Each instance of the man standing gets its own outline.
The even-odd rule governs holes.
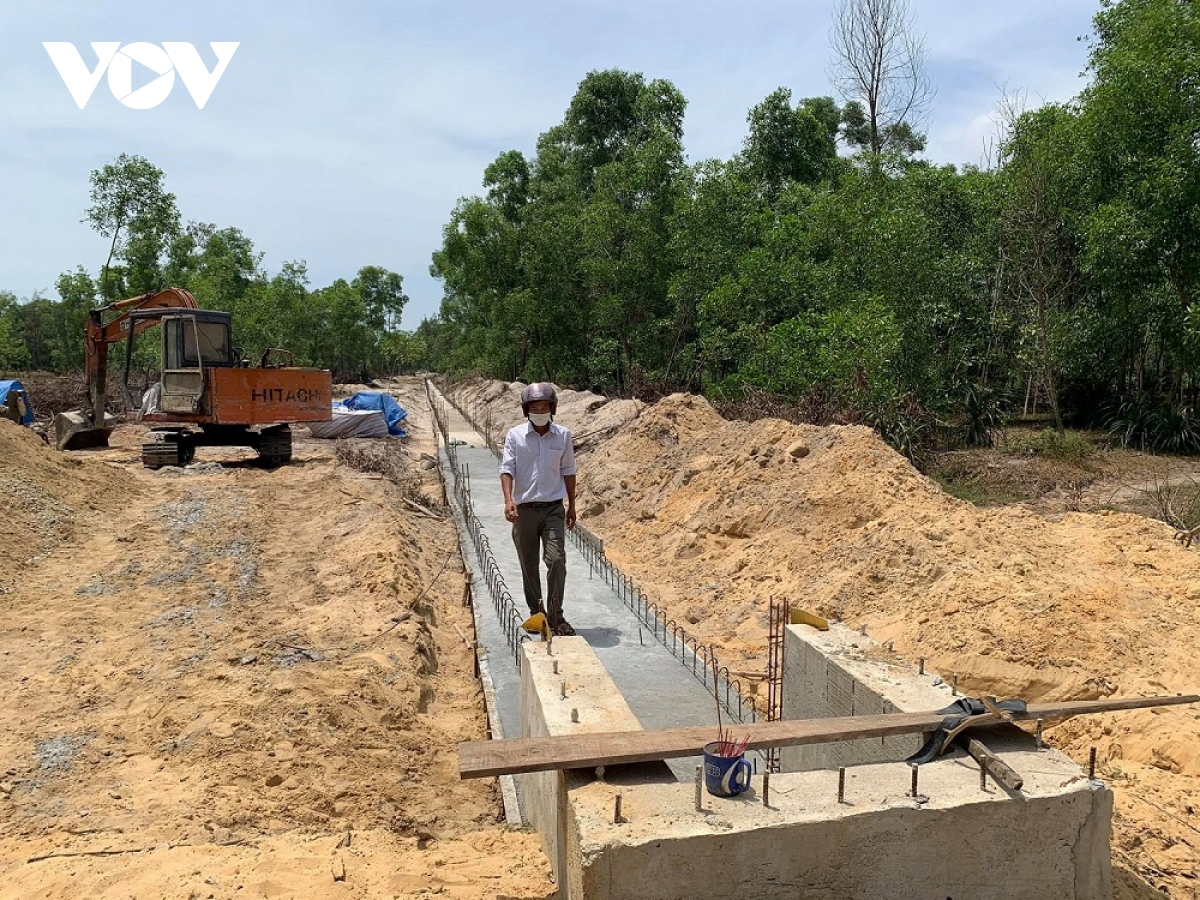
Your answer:
[[[506,435],[500,469],[506,520],[513,523],[512,534],[522,572],[525,598],[532,616],[543,612],[553,633],[560,636],[574,635],[574,629],[564,620],[562,611],[566,576],[565,551],[565,527],[574,528],[576,520],[575,500],[576,470],[571,431],[551,420],[557,409],[557,397],[553,386],[547,383],[535,383],[526,387],[521,394],[522,411],[528,420],[512,428]],[[543,608],[541,582],[538,561],[540,549],[547,568],[547,604]],[[568,502],[564,513],[564,497]]]

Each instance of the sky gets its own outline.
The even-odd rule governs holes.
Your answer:
[[[35,3],[0,1],[0,290],[54,297],[57,275],[81,265],[95,274],[106,257],[108,242],[80,222],[88,205],[88,174],[124,153],[142,155],[163,170],[184,219],[237,227],[250,237],[272,275],[288,260],[304,260],[312,288],[350,277],[367,264],[402,273],[409,298],[402,325],[410,329],[438,311],[442,284],[429,275],[430,259],[457,199],[482,193],[482,170],[499,154],[514,147],[532,157],[538,135],[561,120],[579,81],[591,70],[618,68],[672,81],[688,101],[684,141],[689,162],[730,157],[742,147],[748,110],[781,85],[795,98],[832,95],[828,38],[834,0],[559,0],[452,0],[397,3],[248,0],[181,4],[138,0]],[[1026,94],[1030,106],[1072,98],[1085,86],[1086,35],[1100,0],[911,1],[917,28],[925,36],[936,95],[924,157],[936,163],[980,164],[1001,89]],[[202,110],[178,76],[167,99],[147,110],[123,106],[103,76],[83,110],[77,106],[42,43],[72,42],[90,70],[98,63],[90,42],[191,42],[210,70],[218,61],[209,41],[240,44]],[[134,90],[154,76],[134,63]]]

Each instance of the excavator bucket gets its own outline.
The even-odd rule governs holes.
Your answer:
[[[90,417],[81,411],[75,410],[56,415],[54,421],[56,447],[60,450],[78,450],[99,447],[107,447],[109,437],[117,424],[116,417],[105,413],[103,427],[94,427]]]

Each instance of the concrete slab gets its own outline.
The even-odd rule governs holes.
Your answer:
[[[521,681],[522,738],[620,731],[641,731],[641,726],[590,645],[581,637],[555,639],[551,657],[541,644],[528,644],[522,648]],[[525,817],[538,831],[559,884],[579,867],[568,860],[578,857],[578,836],[567,799],[568,792],[597,780],[596,771],[574,771],[566,773],[540,772],[516,776]],[[663,762],[612,768],[604,773],[605,783],[626,789],[656,783],[675,783],[675,776]]]
[[[1101,784],[1075,780],[1066,769],[1034,759],[1014,759],[1030,773],[1028,797],[1017,802],[995,789],[980,793],[975,770],[961,762],[941,762],[922,768],[922,790],[930,799],[922,805],[905,796],[909,768],[902,764],[881,764],[854,768],[845,806],[836,804],[836,772],[806,772],[772,776],[770,810],[752,797],[732,801],[706,797],[703,811],[695,811],[692,794],[684,785],[655,785],[624,792],[625,825],[610,822],[615,787],[595,783],[570,790],[572,826],[579,837],[578,874],[569,875],[587,900],[862,900],[943,900],[1024,900],[1041,897],[1063,900],[1105,900],[1109,897],[1108,830],[1113,795]]]

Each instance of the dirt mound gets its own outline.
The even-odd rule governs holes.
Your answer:
[[[0,532],[17,541],[18,546],[32,555],[71,535],[79,524],[95,514],[109,508],[135,487],[125,473],[98,461],[53,450],[35,432],[0,418]],[[20,562],[10,555],[0,557],[0,576],[11,574],[11,567]]]
[[[89,496],[111,496],[120,501],[95,519],[106,527],[80,528],[0,587],[6,618],[0,649],[11,677],[0,683],[0,754],[7,760],[0,795],[6,829],[0,843],[0,897],[232,896],[307,897],[545,897],[553,892],[537,836],[505,829],[495,781],[458,779],[455,744],[484,737],[487,722],[468,644],[471,612],[463,606],[461,565],[454,523],[439,510],[416,512],[404,500],[410,485],[340,463],[333,442],[297,438],[293,464],[269,471],[247,462],[236,448],[206,448],[203,459],[184,469],[142,470],[139,426],[122,425],[107,450],[75,455],[39,450],[14,430],[0,431],[0,472],[19,462],[17,474],[62,504],[85,509]],[[429,414],[415,402],[424,391],[410,380],[394,392],[410,410],[412,466],[425,480],[421,492],[440,496],[436,472],[418,469],[416,453],[433,450]]]
[[[582,452],[599,445],[609,436],[640,415],[646,405],[639,400],[609,398],[587,391],[578,391],[556,387],[558,403],[557,421],[572,429],[577,451]],[[448,388],[447,392],[459,406],[469,414],[474,422],[500,444],[508,429],[524,420],[520,405],[521,392],[527,385],[523,382],[502,382],[475,378],[459,382]]]
[[[581,449],[580,508],[584,521],[605,538],[610,555],[677,619],[686,619],[695,634],[724,648],[726,657],[748,671],[765,667],[766,603],[772,595],[855,625],[862,624],[912,658],[920,656],[967,689],[1049,700],[1200,690],[1200,672],[1191,663],[1199,638],[1200,578],[1195,551],[1183,548],[1162,522],[1122,513],[1069,514],[1056,521],[1019,507],[983,509],[951,497],[869,430],[859,426],[805,427],[770,418],[751,423],[724,420],[704,398],[676,393],[648,407],[636,402],[604,423],[609,439]],[[1200,727],[1193,712],[1123,715],[1107,752],[1200,776]],[[458,394],[477,416],[492,413],[493,434],[519,418],[519,383],[478,382]],[[612,404],[564,391],[560,417],[585,433]],[[499,410],[514,408],[500,425]]]
[[[878,638],[895,640],[897,650],[959,677],[964,688],[1042,699],[1089,698],[1119,694],[1196,691],[1200,681],[1190,657],[1200,635],[1194,614],[1200,595],[1195,556],[1173,540],[1173,531],[1159,522],[1125,514],[1073,514],[1056,522],[1019,508],[981,509],[948,496],[865,427],[801,427],[770,419],[749,424],[722,420],[702,399],[675,394],[657,403],[586,459],[581,469],[582,506],[590,525],[606,537],[610,553],[676,615],[686,616],[698,633],[748,660],[761,661],[766,640],[765,603],[773,595],[853,624],[866,623]],[[1200,775],[1200,753],[1178,740],[1176,717],[1196,725],[1192,712],[1121,718],[1139,730],[1137,739],[1123,741],[1122,752],[1152,763],[1166,755],[1172,767]]]

